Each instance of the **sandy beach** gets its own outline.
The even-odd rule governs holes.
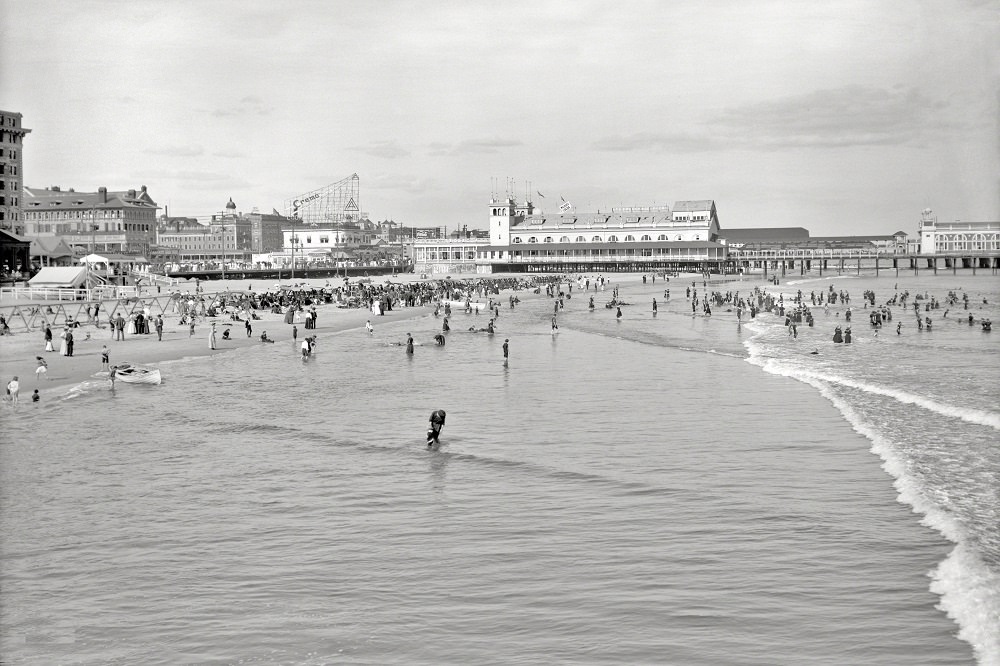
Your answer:
[[[252,336],[247,338],[243,321],[232,321],[228,315],[198,319],[194,336],[190,335],[188,325],[180,325],[178,314],[164,315],[163,341],[158,340],[156,334],[126,335],[124,340],[115,341],[109,327],[98,328],[91,324],[82,324],[74,331],[75,349],[72,358],[58,354],[60,326],[53,326],[55,352],[44,352],[43,331],[20,332],[0,337],[0,377],[5,385],[13,376],[19,377],[21,398],[27,398],[37,387],[42,397],[87,381],[98,380],[108,375],[102,370],[101,353],[103,345],[108,345],[110,365],[125,363],[151,365],[184,358],[205,357],[244,347],[263,344],[258,337],[264,330],[275,343],[290,342],[293,337],[292,325],[284,323],[284,315],[258,309],[259,320],[252,320]],[[308,331],[308,335],[330,333],[362,327],[369,318],[377,328],[380,323],[431,313],[431,306],[406,307],[399,303],[379,317],[366,308],[347,308],[332,304],[317,304],[318,322],[316,329]],[[206,298],[225,291],[235,292],[275,290],[279,284],[265,284],[258,280],[202,281],[203,294]],[[374,284],[424,282],[444,279],[443,274],[425,278],[413,273],[373,279]],[[305,288],[318,288],[341,285],[341,281],[318,278],[293,282]],[[468,280],[537,277],[517,274],[485,276],[469,274],[452,276],[457,281]],[[614,274],[605,276],[613,285],[641,281],[642,274]],[[161,297],[172,291],[194,295],[196,286],[193,279],[161,292]],[[42,356],[48,363],[47,379],[36,377],[37,356]],[[209,339],[212,322],[217,324],[217,349],[210,349]],[[296,319],[299,340],[307,334],[300,313]],[[536,297],[529,291],[520,291],[519,298]],[[230,340],[221,339],[225,328],[231,329]],[[701,279],[691,275],[683,275],[679,280]],[[283,282],[282,286],[292,286],[292,282]],[[10,300],[0,305],[11,305]],[[16,304],[27,305],[27,300]]]
[[[179,315],[164,316],[163,340],[158,340],[156,334],[126,335],[124,340],[115,341],[109,327],[98,328],[91,324],[82,324],[74,331],[75,345],[73,357],[65,357],[58,353],[60,326],[53,326],[55,352],[44,352],[43,331],[22,332],[0,337],[0,377],[5,385],[14,376],[19,377],[21,398],[26,399],[37,387],[44,401],[46,395],[86,381],[106,377],[107,373],[102,371],[101,352],[104,345],[108,345],[111,365],[126,363],[150,365],[183,358],[205,357],[244,347],[263,344],[258,337],[264,330],[276,344],[292,341],[293,325],[284,323],[284,315],[258,309],[259,320],[252,320],[253,335],[248,338],[242,321],[232,321],[228,315],[198,319],[194,336],[190,335],[188,326],[179,324]],[[298,338],[362,327],[368,319],[373,319],[373,324],[426,314],[432,310],[429,306],[406,307],[399,303],[379,317],[366,308],[346,308],[333,304],[317,304],[317,328],[306,331],[300,312],[297,317]],[[224,291],[268,291],[276,286],[242,280],[202,282],[205,298]],[[323,279],[295,281],[307,288],[320,288],[338,283]],[[42,356],[48,363],[47,378],[36,378],[37,356]],[[390,279],[395,284],[422,281],[417,275],[402,275]],[[217,349],[210,349],[209,338],[213,321],[217,326]],[[177,286],[181,292],[194,294],[194,281]],[[231,329],[231,339],[225,341],[222,337],[225,328]]]

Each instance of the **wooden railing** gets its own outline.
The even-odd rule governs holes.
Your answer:
[[[12,300],[45,301],[53,300],[62,301],[94,301],[136,297],[140,295],[136,287],[128,286],[100,285],[93,288],[52,288],[30,287],[8,287],[0,288],[0,300]]]
[[[150,285],[159,285],[171,287],[177,286],[180,282],[178,278],[172,278],[167,276],[152,272],[133,270],[129,274],[136,280],[145,279]]]

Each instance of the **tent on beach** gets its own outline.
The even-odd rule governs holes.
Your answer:
[[[84,287],[88,277],[88,269],[81,267],[43,267],[37,274],[28,281],[29,286],[33,288],[48,288],[52,289],[63,288],[79,288]]]
[[[31,240],[29,252],[32,259],[37,259],[38,265],[53,266],[70,266],[73,262],[73,251],[61,237],[40,237]]]
[[[83,257],[79,258],[79,263],[88,264],[95,264],[99,263],[104,264],[109,264],[109,259],[100,255],[92,253]]]

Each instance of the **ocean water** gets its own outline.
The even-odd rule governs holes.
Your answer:
[[[816,326],[787,337],[782,318],[766,314],[739,326],[732,311],[692,317],[682,282],[622,283],[623,318],[602,306],[612,292],[596,292],[593,313],[577,288],[560,313],[558,334],[549,329],[554,300],[543,297],[501,311],[496,336],[467,332],[489,317],[455,313],[446,347],[431,345],[441,321],[426,313],[416,319],[321,336],[314,358],[302,363],[291,344],[264,345],[202,359],[164,363],[162,386],[81,386],[61,398],[4,415],[0,465],[0,658],[16,664],[331,664],[610,663],[635,664],[1000,664],[1000,445],[1000,339],[935,310],[933,332],[918,333],[909,313],[901,337],[889,326],[874,338],[861,305],[861,291],[874,288],[880,303],[902,289],[944,297],[949,289],[968,291],[975,315],[1000,319],[1000,279],[982,276],[792,280],[768,291],[847,289],[853,299],[855,344],[835,346],[829,339],[844,315],[816,309]],[[449,412],[440,447],[427,449],[424,438],[428,414],[439,407]],[[410,332],[419,343],[411,358],[397,345]],[[725,284],[744,295],[761,281]],[[501,359],[503,338],[511,338],[509,367]]]

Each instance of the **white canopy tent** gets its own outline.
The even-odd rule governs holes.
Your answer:
[[[101,263],[105,264],[109,264],[109,259],[105,257],[95,254],[90,254],[80,258],[79,261],[80,263],[91,264]]]
[[[44,267],[33,277],[28,282],[29,286],[35,288],[82,288],[86,282],[88,274],[86,268],[60,267]]]

